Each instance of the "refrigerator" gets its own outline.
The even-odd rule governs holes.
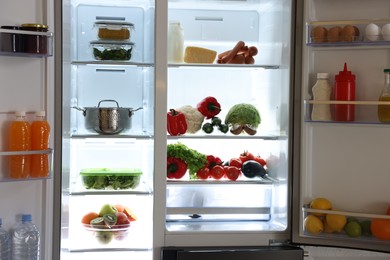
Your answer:
[[[53,44],[53,53],[46,55],[32,55],[3,51],[0,63],[6,94],[2,100],[2,165],[1,200],[9,209],[0,211],[6,228],[10,228],[20,213],[30,212],[41,231],[42,242],[41,259],[72,259],[120,257],[146,259],[243,258],[285,259],[303,258],[302,248],[307,251],[310,259],[364,256],[368,259],[388,257],[388,241],[382,241],[370,236],[349,237],[346,232],[310,234],[304,227],[305,216],[319,213],[307,206],[314,198],[325,197],[333,203],[333,209],[324,211],[359,220],[387,219],[388,196],[386,168],[387,125],[378,121],[376,113],[377,101],[384,83],[383,70],[388,67],[389,43],[380,32],[375,40],[370,40],[365,29],[371,22],[381,28],[390,22],[387,0],[305,0],[233,0],[217,1],[195,0],[125,0],[117,1],[91,0],[66,0],[61,1],[33,1],[21,12],[18,6],[28,4],[9,1],[1,19],[3,25],[21,24],[28,20],[49,25],[48,42]],[[30,120],[34,110],[46,110],[52,127],[51,145],[52,173],[48,179],[15,181],[8,178],[7,161],[7,127],[14,111],[27,110]],[[253,104],[260,113],[261,121],[254,135],[223,133],[216,126],[209,135],[202,130],[173,137],[167,133],[167,112],[190,105],[195,108],[200,101],[209,96],[215,97],[222,107],[218,117],[224,122],[231,107],[241,103]],[[183,144],[201,154],[219,157],[225,163],[247,151],[266,160],[267,176],[250,178],[243,175],[234,181],[226,178],[202,180],[190,177],[189,172],[179,180],[167,179],[167,145]],[[355,120],[350,122],[312,120],[311,111],[315,105],[340,105],[334,102],[314,103],[312,91],[318,73],[329,73],[332,86],[336,75],[342,70],[345,62],[356,77],[356,102],[339,104],[355,106]],[[235,47],[240,40],[259,49],[253,64],[234,64],[174,62],[168,62],[168,23],[177,20],[183,28],[184,47],[206,48],[220,54]],[[82,223],[83,216],[91,212],[98,213],[104,204],[124,205],[132,211],[134,219],[124,228],[104,230]],[[141,174],[136,187],[122,189],[86,187],[84,175],[98,172],[113,174]],[[99,121],[88,121],[90,115],[106,108],[128,111],[125,119],[131,122],[119,133],[105,133]],[[310,34],[317,25],[329,30],[333,27],[356,26],[360,33],[353,41],[317,42]],[[126,33],[123,39],[107,40],[99,33],[108,28]],[[104,50],[119,49],[132,57],[114,59],[101,56]],[[339,251],[334,248],[361,249],[386,253],[368,253],[364,251]],[[1,30],[2,40],[10,31]],[[205,118],[201,125],[211,121]]]

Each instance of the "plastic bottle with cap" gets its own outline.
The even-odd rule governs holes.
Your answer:
[[[328,79],[330,74],[326,73],[317,73],[317,80],[315,84],[312,89],[313,95],[313,100],[318,101],[326,101],[330,100],[332,92],[332,87]],[[312,112],[311,117],[313,121],[331,121],[332,119],[330,104],[314,104],[312,110]]]
[[[339,72],[339,74],[335,76],[334,97],[334,101],[355,101],[355,84],[356,76],[352,72],[348,70],[346,62],[344,65],[344,70]],[[355,104],[334,104],[334,121],[355,121]]]
[[[22,217],[21,222],[18,222],[14,227],[12,231],[12,260],[40,260],[40,233],[36,225],[32,221],[32,214],[23,214]]]
[[[23,151],[27,151],[31,150],[31,142],[30,140],[31,128],[30,124],[26,121],[26,113],[23,111],[17,111],[15,114],[15,119],[11,122],[9,132],[9,151],[17,151],[21,154],[9,156],[9,162],[10,178],[28,178],[30,171],[30,156],[23,154]]]
[[[3,228],[2,227],[2,220],[0,217],[0,259],[3,260],[11,260],[11,238],[9,233]]]
[[[50,126],[48,122],[45,117],[46,116],[45,111],[38,111],[35,115],[35,119],[31,125],[31,150],[38,150],[42,151],[48,149],[50,132]],[[48,154],[33,154],[31,157],[31,163],[30,176],[36,178],[43,178],[49,176],[49,158]]]

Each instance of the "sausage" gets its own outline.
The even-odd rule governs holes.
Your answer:
[[[245,42],[241,41],[239,41],[229,53],[229,54],[225,56],[221,59],[222,63],[226,63],[228,62],[236,56],[239,50],[245,46]]]
[[[238,55],[237,55],[227,62],[229,64],[244,64],[245,62],[245,56],[242,54]]]
[[[245,64],[254,64],[255,62],[254,58],[252,57],[254,56],[249,55],[247,56],[245,56]]]
[[[250,46],[248,49],[248,54],[253,57],[254,55],[255,57],[258,53],[258,49],[254,46]]]

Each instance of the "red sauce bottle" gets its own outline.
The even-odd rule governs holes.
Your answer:
[[[355,82],[356,76],[352,72],[347,70],[347,65],[345,62],[344,66],[344,70],[339,72],[339,74],[335,76],[334,96],[334,100],[339,101],[355,101]],[[334,121],[355,121],[355,104],[334,104]]]

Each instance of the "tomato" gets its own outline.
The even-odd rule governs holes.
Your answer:
[[[371,222],[371,232],[374,237],[381,240],[390,240],[390,219],[373,219]]]
[[[252,160],[256,157],[253,154],[247,151],[245,151],[241,154],[240,154],[239,158],[243,164],[245,161]]]
[[[227,167],[226,171],[226,175],[228,179],[233,181],[237,180],[241,173],[241,172],[240,168],[234,166],[230,166],[228,167]]]
[[[231,160],[230,158],[229,165],[230,166],[234,166],[240,169],[242,166],[242,161],[238,158],[232,158]]]
[[[211,169],[216,165],[220,165],[222,164],[222,160],[218,157],[212,155],[208,155],[206,156],[207,162],[207,166],[210,170]]]
[[[266,162],[265,159],[264,159],[260,157],[256,156],[253,160],[259,163],[263,166],[266,166]]]
[[[225,175],[225,171],[223,167],[224,166],[219,165],[217,165],[213,167],[210,171],[211,176],[215,179],[219,180],[220,179]]]
[[[210,172],[209,168],[205,167],[197,171],[196,175],[198,179],[208,179],[210,176]]]

